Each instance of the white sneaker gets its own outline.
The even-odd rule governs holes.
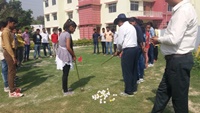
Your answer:
[[[15,91],[14,92],[10,93],[12,92],[9,92],[9,97],[20,97],[25,96],[23,94]]]
[[[137,80],[137,84],[140,84],[140,80]]]
[[[153,67],[155,65],[153,64],[149,64],[148,67]]]
[[[72,91],[67,91],[69,92],[64,92],[64,96],[70,96],[74,94],[74,92]]]
[[[4,92],[9,92],[10,91],[9,87],[4,87]]]
[[[122,92],[121,91],[120,96],[129,97],[133,97],[135,95],[133,94],[131,95],[124,92]]]
[[[141,78],[139,81],[141,82],[139,83],[144,82],[144,79]]]

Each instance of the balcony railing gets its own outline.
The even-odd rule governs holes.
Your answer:
[[[128,16],[131,17],[138,17],[136,16],[145,17],[157,17],[162,18],[163,17],[163,13],[162,12],[150,11],[130,11],[132,12],[128,12]]]
[[[79,6],[81,6],[93,4],[100,5],[100,0],[78,0],[79,4]]]
[[[142,1],[149,2],[155,2],[155,0],[144,0]]]

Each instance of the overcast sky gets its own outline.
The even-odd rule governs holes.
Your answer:
[[[33,12],[33,17],[37,18],[35,17],[42,15],[43,16],[44,15],[43,10],[43,0],[20,0],[22,3],[22,8],[25,10],[31,9]]]

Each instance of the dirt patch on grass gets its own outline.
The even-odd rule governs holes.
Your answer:
[[[46,66],[52,64],[52,63],[44,60],[44,61],[39,62],[28,65],[24,65],[23,67],[39,67]]]
[[[49,61],[41,61],[43,62],[33,64],[33,66],[37,66],[38,67],[42,66],[46,66],[52,63],[48,62]]]
[[[193,112],[194,113],[200,113],[200,109],[198,108],[200,108],[200,104],[194,103],[193,103],[190,99],[188,103],[189,105],[189,110]]]
[[[199,96],[200,94],[200,92],[196,91],[192,88],[190,86],[189,91],[189,95],[192,96]]]

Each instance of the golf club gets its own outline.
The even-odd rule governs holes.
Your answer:
[[[114,55],[112,56],[105,61],[100,65],[102,65],[106,63],[112,59],[114,57],[116,57]]]
[[[79,82],[80,80],[78,69],[76,61],[75,60],[75,65],[77,73],[78,78]],[[79,89],[82,91],[84,91],[84,88],[82,87]]]

